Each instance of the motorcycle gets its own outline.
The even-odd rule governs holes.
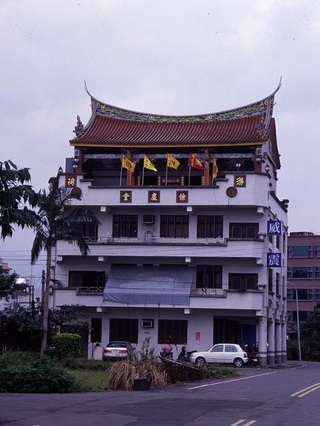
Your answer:
[[[186,346],[182,346],[181,350],[178,356],[178,361],[181,362],[188,362],[190,361],[190,357],[192,353],[196,352],[196,350],[191,351],[187,352],[186,350]]]
[[[258,351],[257,347],[253,345],[245,345],[245,350],[248,356],[248,364],[246,365],[251,365],[256,366],[259,364],[258,357],[257,353]]]

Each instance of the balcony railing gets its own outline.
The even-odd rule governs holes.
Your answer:
[[[226,245],[226,238],[199,238],[195,239],[185,238],[173,238],[159,237],[147,232],[143,237],[133,238],[128,238],[124,237],[118,238],[109,236],[105,237],[84,237],[84,240],[89,244],[110,244],[119,245],[117,244],[133,245],[156,244],[166,245],[166,244],[170,245],[174,244],[179,245]]]
[[[207,288],[194,288],[196,289],[192,289],[190,295],[193,296],[221,298],[226,298],[227,296],[227,291],[223,289]]]
[[[104,290],[104,287],[78,287],[77,290],[77,295],[102,295]],[[70,287],[69,288],[70,290]]]

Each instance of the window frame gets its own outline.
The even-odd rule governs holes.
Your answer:
[[[113,217],[113,238],[138,238],[138,215],[122,215],[114,214]]]
[[[245,291],[250,290],[258,290],[258,274],[252,273],[229,273],[228,278],[228,289],[231,290]],[[238,284],[232,282],[235,281],[238,280]],[[252,281],[251,283],[248,281]]]
[[[223,215],[197,215],[197,238],[218,238],[223,237]]]
[[[160,215],[160,238],[189,238],[189,215]]]
[[[220,289],[222,289],[222,265],[196,265],[196,288]]]
[[[185,345],[187,344],[188,328],[188,320],[180,320],[158,319],[158,344],[164,344],[168,341],[173,344],[178,344]]]
[[[232,239],[258,239],[259,235],[258,236],[259,230],[259,223],[252,222],[248,223],[244,222],[233,222],[229,223],[229,238]],[[255,235],[250,235],[252,233]]]

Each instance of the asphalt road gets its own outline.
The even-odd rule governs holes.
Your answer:
[[[102,425],[123,426],[127,425],[136,426],[177,426],[181,425],[188,426],[249,426],[254,424],[258,426],[319,426],[320,376],[320,363],[295,362],[281,368],[240,368],[238,377],[218,380],[214,379],[175,386],[169,386],[163,389],[143,391],[111,391],[96,393],[56,394],[0,394],[0,426],[98,426]]]

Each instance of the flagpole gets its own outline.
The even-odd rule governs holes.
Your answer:
[[[168,170],[168,158],[167,156],[166,170],[165,181],[165,185],[167,185]]]
[[[143,163],[143,167],[142,180],[142,186],[144,186],[144,174],[145,168]]]
[[[123,168],[121,165],[120,178],[119,186],[122,186],[122,178]]]

